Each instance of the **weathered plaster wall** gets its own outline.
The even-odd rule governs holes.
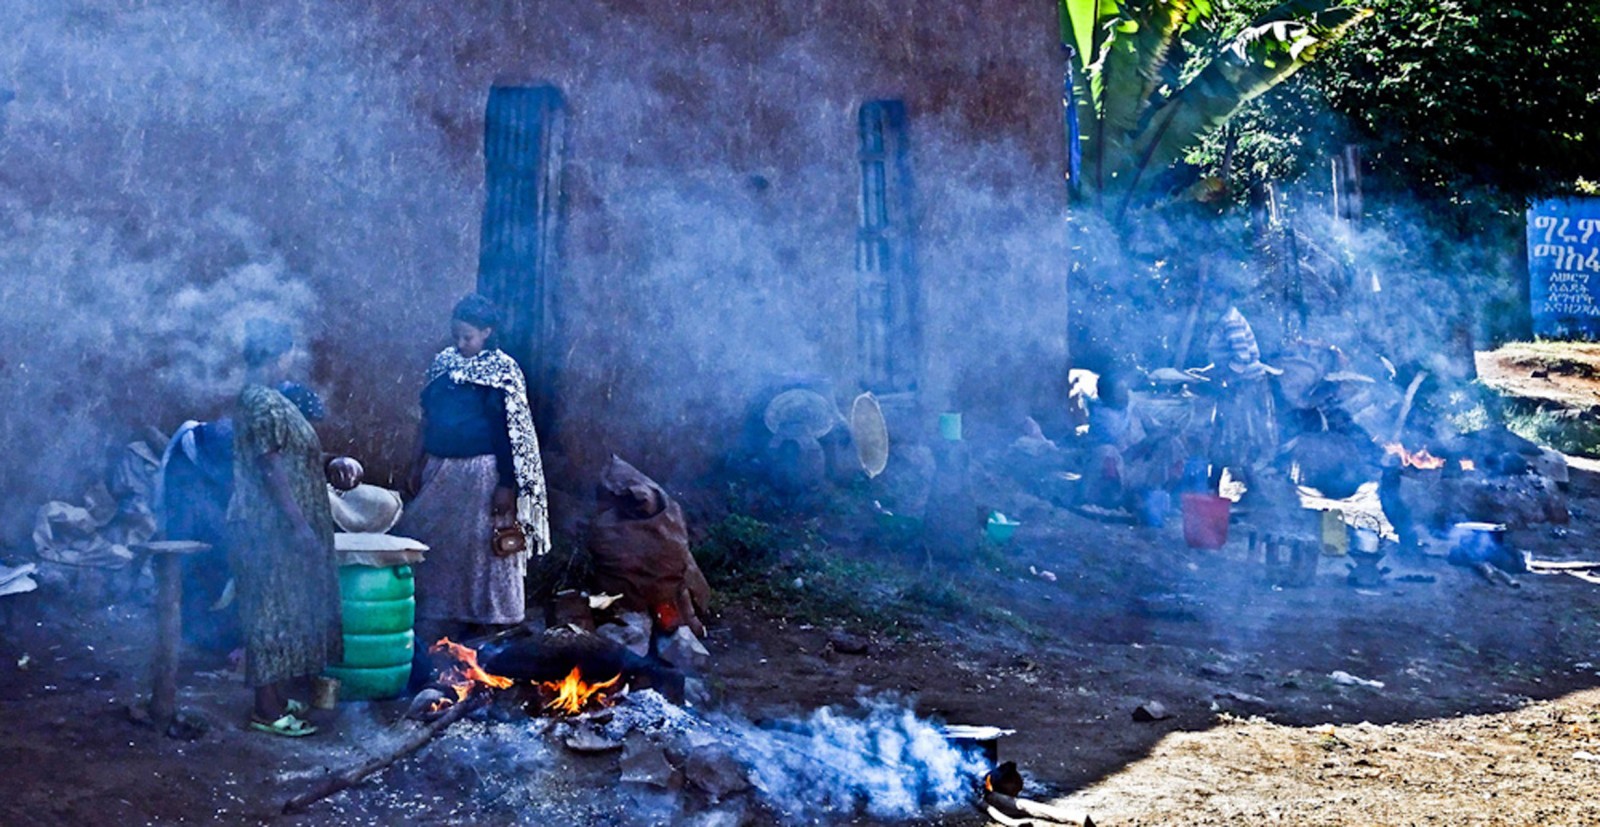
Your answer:
[[[702,471],[735,437],[748,397],[778,373],[829,375],[841,397],[855,387],[856,106],[873,97],[902,97],[908,105],[926,332],[925,396],[931,405],[1016,413],[1042,362],[1062,353],[1064,247],[1059,235],[1059,81],[1053,4],[1033,0],[919,4],[826,0],[802,4],[505,0],[264,3],[163,0],[110,2],[25,0],[0,11],[20,46],[0,55],[0,85],[16,93],[0,120],[0,335],[0,441],[13,459],[2,483],[6,525],[20,526],[44,496],[72,496],[107,444],[138,422],[162,426],[223,411],[238,375],[232,357],[242,319],[266,311],[294,318],[310,343],[307,368],[336,411],[324,439],[385,472],[399,468],[410,444],[419,374],[443,338],[450,303],[474,284],[483,193],[482,117],[491,84],[553,83],[567,95],[565,229],[555,281],[558,433],[550,446],[562,483],[586,489],[588,471],[613,450],[666,478]]]

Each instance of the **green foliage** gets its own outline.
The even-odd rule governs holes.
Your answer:
[[[722,587],[770,567],[778,558],[780,535],[775,526],[752,517],[735,513],[727,516],[709,528],[705,540],[693,551],[696,561],[711,584],[716,587]]]
[[[1318,3],[1309,1],[1286,3],[1238,34],[1192,79],[1154,112],[1134,143],[1127,173],[1129,194],[1136,190],[1144,175],[1175,162],[1206,133],[1222,125],[1239,107],[1277,85],[1311,61],[1329,43],[1336,41],[1370,14],[1370,10],[1339,6],[1317,10]]]
[[[1518,197],[1570,190],[1581,175],[1593,175],[1600,158],[1600,48],[1600,5],[1585,0],[1386,0],[1378,4],[1378,24],[1353,35],[1346,48],[1314,73],[1315,82],[1325,90],[1331,104],[1354,121],[1391,174],[1421,192],[1439,195],[1478,187]]]
[[[1510,414],[1507,419],[1507,427],[1520,436],[1542,445],[1568,454],[1591,457],[1600,456],[1600,424],[1581,416],[1575,411],[1565,411],[1559,412],[1541,409],[1534,411]]]
[[[1105,195],[1116,195],[1115,214],[1120,217],[1161,171],[1177,161],[1244,104],[1284,81],[1371,13],[1338,0],[1294,0],[1269,10],[1231,33],[1211,26],[1216,12],[1207,0],[1060,0],[1063,42],[1072,45],[1077,55],[1076,99],[1085,166],[1077,186],[1098,204]]]
[[[1362,145],[1367,159],[1367,190],[1422,198],[1466,234],[1481,232],[1497,213],[1519,220],[1527,198],[1553,194],[1593,192],[1592,179],[1600,161],[1600,55],[1600,5],[1585,0],[1373,0],[1374,21],[1349,33],[1339,49],[1241,112],[1231,125],[1237,137],[1231,172],[1236,193],[1263,177],[1287,182],[1307,173],[1326,175],[1326,160],[1348,142]],[[1213,134],[1188,159],[1218,175],[1224,142]],[[1269,7],[1268,0],[1240,0],[1230,11],[1236,23]]]

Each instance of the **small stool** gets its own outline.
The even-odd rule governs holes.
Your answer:
[[[152,556],[156,585],[157,642],[153,664],[153,683],[149,711],[152,724],[161,731],[166,732],[176,718],[176,696],[179,653],[182,636],[182,617],[181,613],[182,585],[180,567],[181,557],[208,551],[213,547],[209,544],[193,541],[157,541],[137,544],[129,548],[142,558]]]

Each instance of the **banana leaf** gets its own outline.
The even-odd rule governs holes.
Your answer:
[[[1271,10],[1238,35],[1198,75],[1158,108],[1133,143],[1115,174],[1125,191],[1117,214],[1124,212],[1145,175],[1177,161],[1205,132],[1222,124],[1238,107],[1274,87],[1312,60],[1320,49],[1339,40],[1348,30],[1373,14],[1370,9],[1331,5],[1339,0],[1295,0]]]
[[[1108,33],[1106,23],[1119,15],[1117,0],[1060,0],[1060,19],[1061,39],[1063,44],[1073,47],[1079,61],[1076,74],[1083,78],[1088,75],[1089,66],[1100,52]]]
[[[1101,83],[1097,73],[1091,69],[1111,33],[1110,24],[1120,14],[1117,0],[1060,0],[1059,15],[1062,44],[1072,51],[1075,100],[1082,158],[1089,189],[1097,193],[1101,187],[1100,174],[1104,167],[1104,150],[1099,128],[1096,101],[1100,96]]]
[[[1135,134],[1140,118],[1149,106],[1150,99],[1160,81],[1160,72],[1170,53],[1173,42],[1191,19],[1191,12],[1209,11],[1209,4],[1192,0],[1127,0],[1097,63],[1100,81],[1097,130],[1105,157],[1117,157],[1125,153]]]

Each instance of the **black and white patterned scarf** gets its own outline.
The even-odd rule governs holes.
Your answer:
[[[483,386],[503,391],[514,469],[518,484],[517,519],[527,537],[531,551],[542,555],[550,550],[547,494],[538,441],[528,401],[524,374],[512,357],[497,349],[486,349],[471,358],[463,357],[455,347],[448,347],[437,355],[427,373],[427,384],[447,374],[453,382]]]

